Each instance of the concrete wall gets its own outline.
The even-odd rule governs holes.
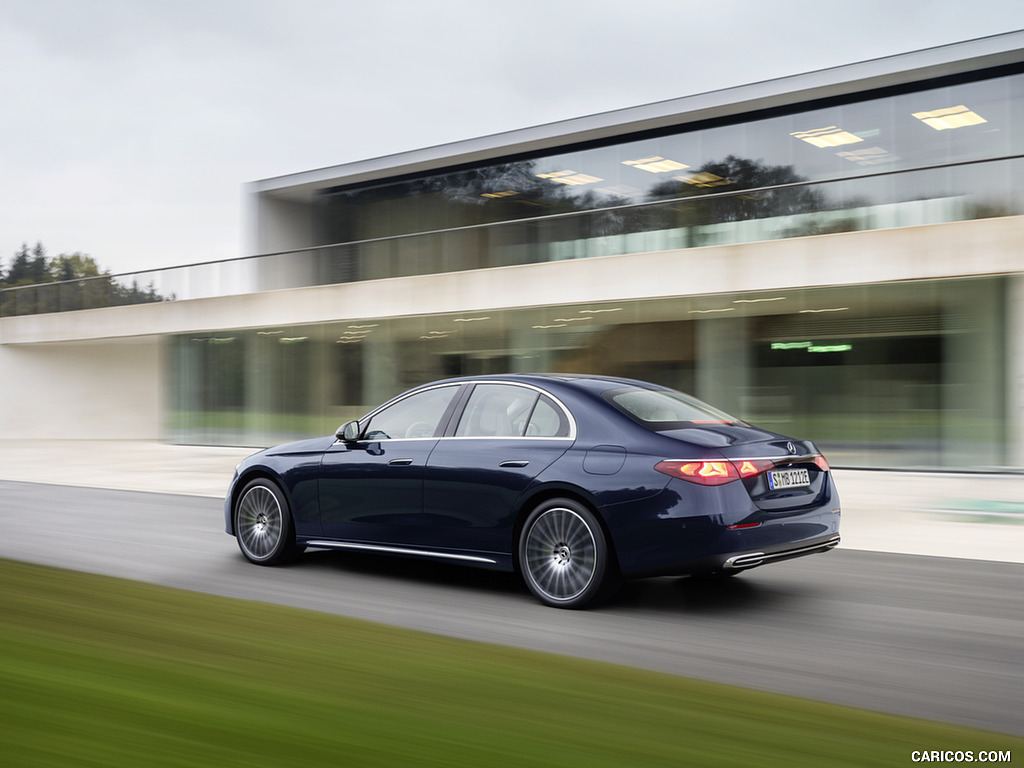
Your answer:
[[[162,438],[164,373],[162,345],[157,337],[137,337],[131,340],[23,345],[0,345],[0,439],[128,439],[158,440]]]
[[[954,223],[613,256],[271,291],[215,298],[4,318],[0,318],[0,345],[113,338],[314,323],[363,318],[465,312],[527,306],[555,306],[575,303],[777,290],[1024,272],[1019,246],[1024,240],[1024,215]]]
[[[556,262],[122,307],[0,318],[0,437],[158,439],[163,436],[164,363],[159,338],[171,334],[326,322],[340,320],[665,297],[998,274],[1024,274],[1019,244],[1024,242],[1024,216],[937,225]],[[1006,346],[1009,361],[1008,402],[1016,451],[1024,451],[1024,420],[1022,290],[1019,278],[1011,291]]]

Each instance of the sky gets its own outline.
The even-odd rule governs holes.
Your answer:
[[[1024,5],[1020,0],[861,0],[857,4],[812,0],[518,0],[514,3],[471,0],[3,0],[0,11],[0,265],[6,268],[22,243],[43,243],[49,256],[80,251],[115,273],[246,256],[249,219],[243,186],[248,182],[1023,29]]]

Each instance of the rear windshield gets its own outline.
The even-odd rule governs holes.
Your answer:
[[[741,423],[739,420],[695,398],[674,390],[651,390],[636,388],[624,388],[604,392],[604,398],[619,410],[643,425],[655,431],[683,428],[696,425],[715,423]]]

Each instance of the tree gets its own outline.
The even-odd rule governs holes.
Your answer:
[[[49,279],[56,282],[73,280],[90,277],[98,277],[102,274],[93,257],[78,252],[68,255],[62,254],[50,261],[47,268]]]
[[[120,284],[107,270],[102,270],[93,258],[80,252],[60,255],[47,260],[45,247],[39,242],[30,250],[26,242],[16,252],[6,275],[0,267],[0,289],[18,287],[17,291],[0,291],[0,316],[31,314],[163,301],[168,299],[157,292],[153,282],[143,289],[134,280],[130,287]]]
[[[49,281],[49,275],[47,269],[46,252],[41,242],[37,242],[32,251],[32,257],[29,263],[29,276],[32,284],[37,284]]]
[[[31,261],[27,244],[23,243],[21,249],[15,252],[7,277],[6,285],[11,287],[30,284],[34,281],[31,278]]]

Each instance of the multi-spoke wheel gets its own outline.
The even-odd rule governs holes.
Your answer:
[[[580,608],[592,605],[608,596],[615,584],[617,574],[603,530],[594,515],[583,506],[569,499],[552,499],[538,506],[529,516],[523,528],[519,544],[519,562],[527,586],[544,603],[557,607]]]
[[[253,563],[268,565],[283,562],[297,554],[299,550],[295,545],[291,517],[286,498],[278,487],[270,481],[261,478],[252,481],[244,488],[236,503],[234,520],[236,537],[242,554]]]

